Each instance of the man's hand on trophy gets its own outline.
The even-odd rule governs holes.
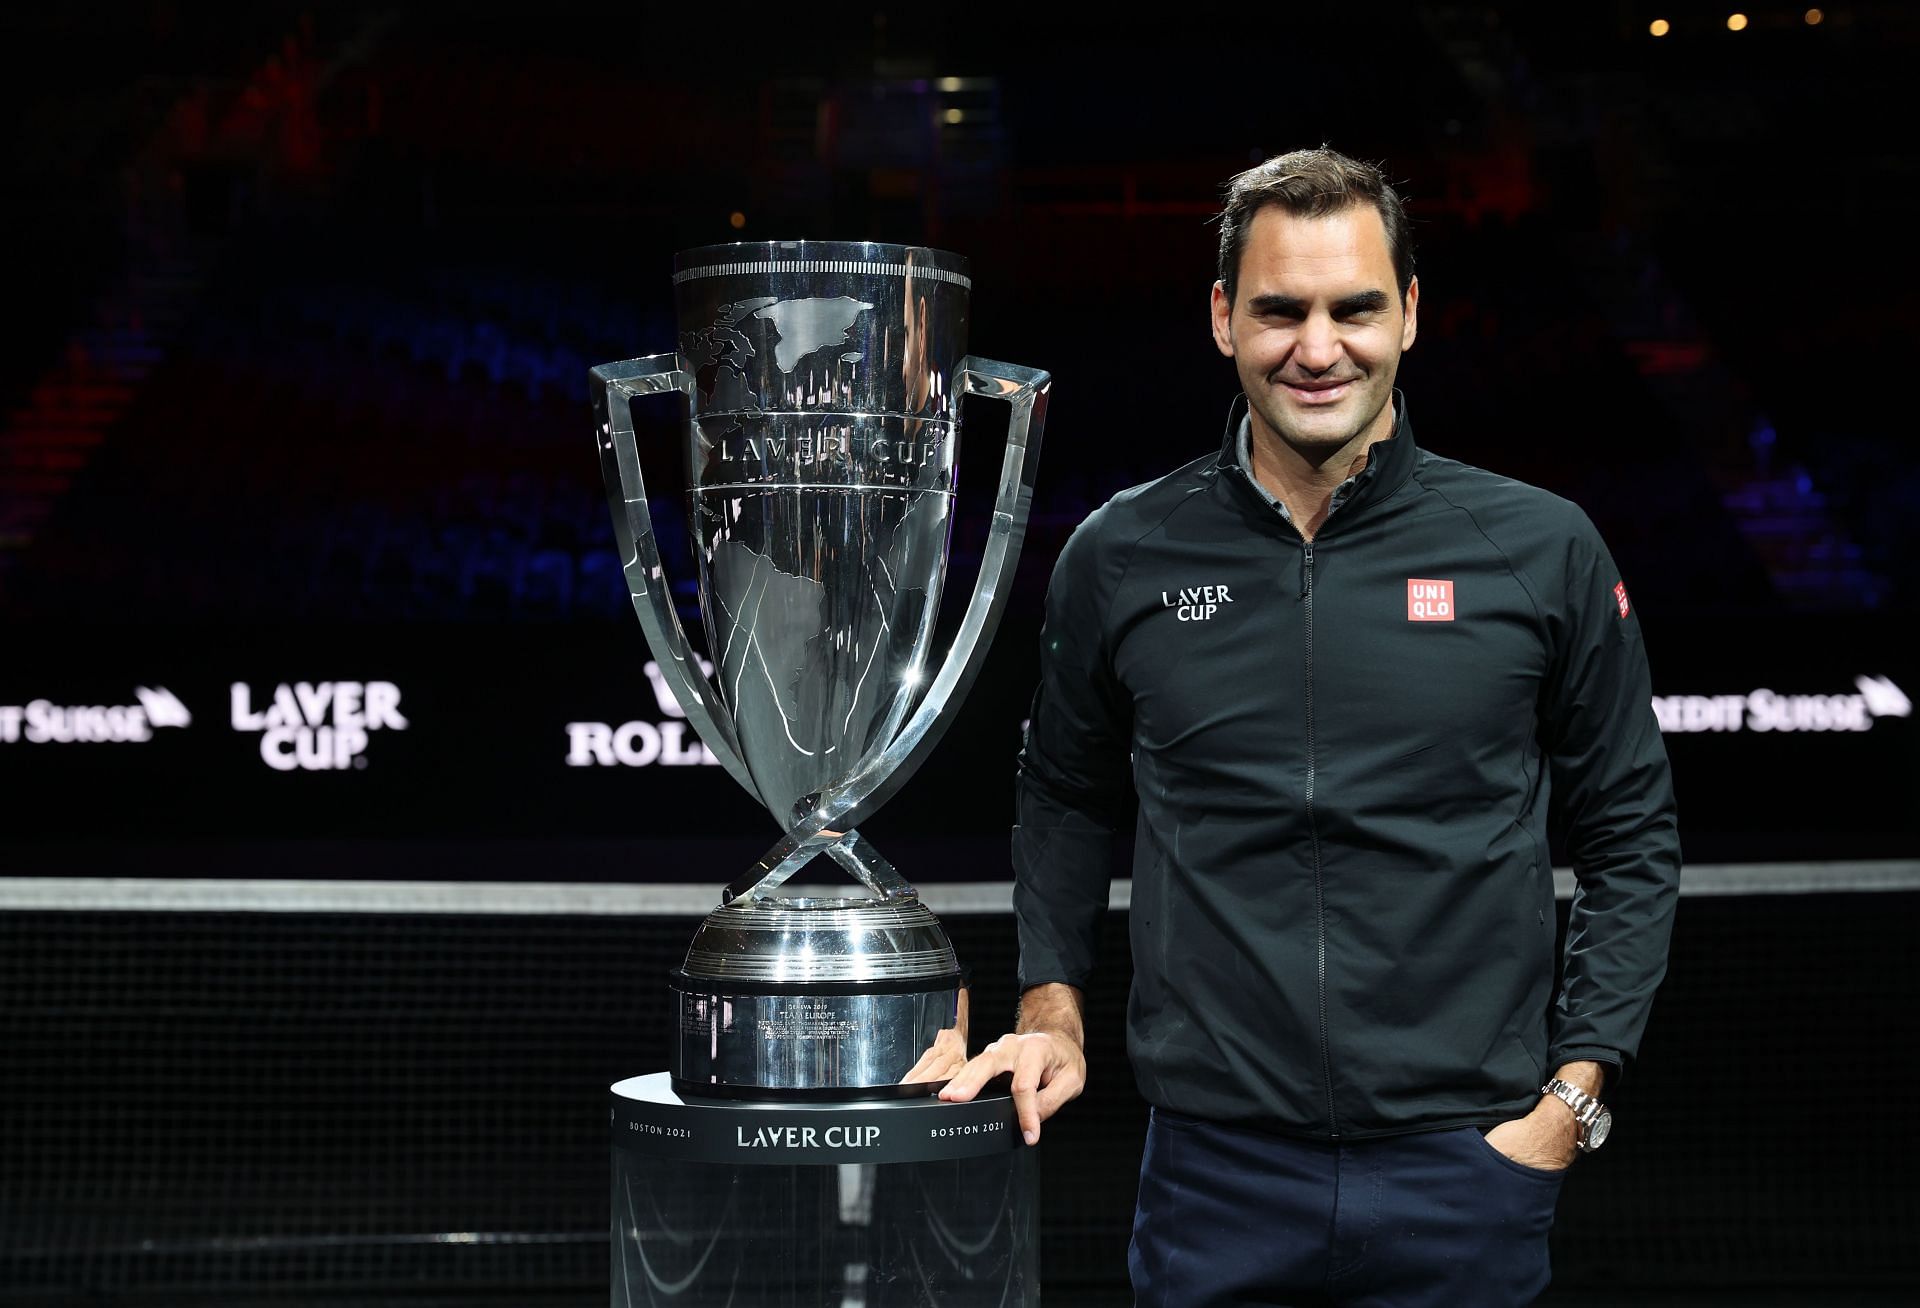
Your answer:
[[[964,1039],[957,1028],[948,1028],[938,1033],[932,1046],[927,1049],[916,1064],[901,1080],[900,1084],[909,1085],[951,1080],[967,1063]]]
[[[1086,1061],[1079,1046],[1058,1033],[1037,1031],[1002,1036],[964,1066],[940,1093],[941,1100],[970,1101],[986,1083],[996,1077],[1011,1073],[1011,1092],[1025,1143],[1032,1145],[1039,1141],[1041,1123],[1084,1089]]]
[[[969,1028],[970,989],[963,985],[957,996],[955,1025],[939,1032],[932,1045],[925,1051],[916,1064],[901,1080],[900,1084],[906,1085],[949,1081],[966,1063],[966,1033]]]
[[[994,1041],[960,1070],[939,1096],[946,1101],[970,1101],[988,1081],[1010,1074],[1012,1096],[1023,1136],[1028,1145],[1038,1144],[1042,1123],[1083,1090],[1086,1082],[1081,991],[1057,982],[1030,988],[1022,997],[1018,1031]]]

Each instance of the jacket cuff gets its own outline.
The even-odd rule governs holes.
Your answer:
[[[1084,992],[1088,990],[1093,969],[1072,969],[1055,960],[1044,960],[1031,966],[1020,966],[1016,972],[1016,985],[1017,995],[1023,995],[1027,991],[1041,985],[1056,983],[1069,985]]]
[[[1551,1078],[1559,1068],[1571,1062],[1592,1061],[1601,1064],[1604,1069],[1604,1079],[1600,1097],[1605,1100],[1617,1087],[1623,1074],[1625,1060],[1621,1051],[1609,1047],[1586,1045],[1574,1045],[1551,1048],[1546,1061],[1546,1076]]]

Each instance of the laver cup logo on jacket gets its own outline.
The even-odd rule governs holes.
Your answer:
[[[1454,586],[1453,580],[1409,579],[1407,583],[1407,616],[1409,621],[1453,621],[1455,617]]]
[[[1178,621],[1204,621],[1212,618],[1224,604],[1234,602],[1226,585],[1209,585],[1178,590],[1174,596],[1165,591],[1161,592],[1164,607],[1175,609]]]

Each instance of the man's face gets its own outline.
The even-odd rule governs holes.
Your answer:
[[[1401,354],[1416,338],[1417,279],[1401,302],[1382,220],[1373,205],[1362,203],[1322,218],[1302,218],[1271,204],[1255,214],[1241,258],[1235,301],[1228,303],[1221,283],[1213,285],[1213,333],[1220,352],[1232,357],[1255,419],[1316,465],[1346,447],[1362,432],[1383,437],[1391,433],[1391,394]]]

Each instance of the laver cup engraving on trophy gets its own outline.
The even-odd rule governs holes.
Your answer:
[[[965,1058],[965,994],[956,957],[935,916],[855,827],[898,789],[931,751],[976,676],[1004,605],[1026,522],[1050,376],[965,355],[970,280],[964,258],[922,247],[806,240],[706,247],[676,256],[679,351],[592,369],[598,442],[627,580],[656,662],[694,727],[727,771],[771,812],[783,834],[755,866],[732,879],[671,980],[681,1008],[670,1072],[683,1091],[751,1097],[837,1097],[932,1093]],[[686,495],[711,680],[687,643],[656,548],[632,422],[632,399],[669,392],[687,396]],[[953,647],[933,661],[930,648],[945,575],[965,395],[1003,398],[1013,407],[986,551]],[[824,853],[866,891],[844,898],[784,897],[778,890],[796,870]]]

